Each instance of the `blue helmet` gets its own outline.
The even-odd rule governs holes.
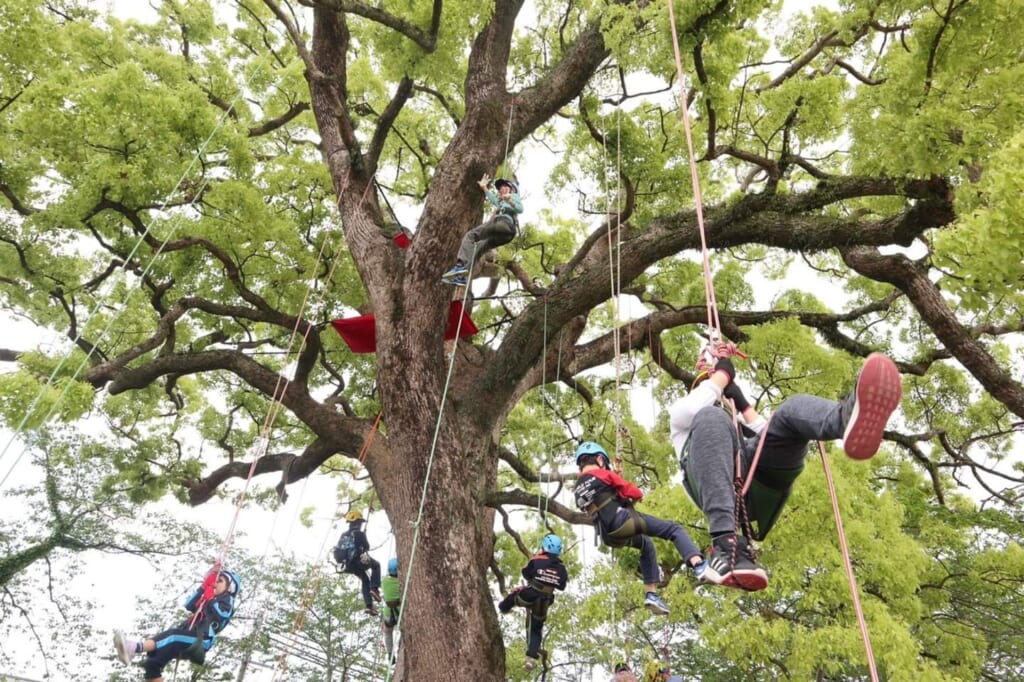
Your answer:
[[[509,180],[502,178],[498,178],[494,183],[495,189],[499,190],[503,186],[508,186],[512,192],[518,194],[519,190],[518,184],[513,180]]]
[[[541,545],[544,552],[551,554],[559,555],[562,553],[563,545],[561,538],[557,535],[553,534],[549,534],[543,537]]]
[[[388,562],[387,569],[389,576],[397,576],[399,568],[399,562],[397,558],[391,558]]]
[[[599,455],[603,460],[605,469],[610,467],[610,460],[604,448],[599,444],[593,441],[585,441],[576,449],[576,464],[580,467],[580,461],[582,457],[589,455]]]
[[[240,577],[236,572],[228,570],[221,570],[219,574],[220,576],[224,576],[228,582],[228,593],[232,595],[238,595],[240,591]]]

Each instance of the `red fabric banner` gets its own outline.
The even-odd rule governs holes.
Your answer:
[[[349,347],[353,353],[371,353],[376,351],[375,326],[375,319],[373,315],[365,315],[357,317],[333,320],[332,325]],[[477,334],[478,329],[468,314],[464,311],[461,301],[453,300],[450,305],[446,329],[444,339],[449,340],[454,340],[457,328],[461,339]],[[461,328],[458,326],[461,317]]]

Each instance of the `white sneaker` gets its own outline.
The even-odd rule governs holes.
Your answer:
[[[130,664],[135,654],[137,647],[137,642],[125,637],[122,631],[116,630],[114,633],[114,644],[117,654],[118,659],[125,664]]]

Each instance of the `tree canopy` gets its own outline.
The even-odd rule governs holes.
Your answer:
[[[285,504],[293,484],[311,476],[338,476],[341,496],[385,511],[408,579],[397,680],[524,680],[519,629],[492,606],[547,529],[574,539],[587,522],[563,492],[575,477],[568,456],[579,440],[596,439],[615,449],[653,514],[682,521],[703,542],[704,522],[681,489],[663,411],[688,388],[707,329],[702,244],[680,109],[682,92],[692,121],[704,225],[723,334],[750,355],[739,377],[762,409],[800,391],[835,398],[849,390],[861,359],[878,350],[893,356],[904,378],[905,397],[879,455],[867,463],[831,457],[879,667],[887,680],[1009,679],[1022,674],[1021,460],[1024,243],[1024,106],[1017,85],[1024,76],[1019,0],[846,0],[815,3],[709,0],[665,3],[535,1],[163,0],[151,20],[120,20],[81,0],[7,0],[0,16],[0,310],[62,343],[38,344],[8,335],[0,343],[0,419],[31,446],[51,483],[32,531],[3,526],[5,590],[46,553],[111,549],[101,523],[86,544],[65,543],[73,500],[140,507],[169,497],[194,506],[234,495],[253,470],[261,504]],[[820,467],[809,466],[761,556],[772,573],[769,591],[746,596],[699,588],[679,574],[667,584],[668,624],[645,618],[632,554],[572,546],[570,593],[555,603],[548,628],[550,679],[576,679],[623,654],[640,660],[667,652],[673,667],[703,679],[863,679],[868,671],[842,574]],[[486,266],[466,299],[480,333],[448,345],[442,335],[453,288],[440,282],[464,233],[482,220],[480,176],[517,176],[527,208],[519,237]],[[352,354],[329,323],[361,312],[375,315],[376,354]],[[54,440],[98,419],[105,428],[77,446]],[[57,482],[90,470],[63,507]],[[21,461],[8,446],[0,456],[0,477]],[[678,568],[670,549],[659,548],[668,575]],[[680,45],[683,82],[678,80],[672,31]]]

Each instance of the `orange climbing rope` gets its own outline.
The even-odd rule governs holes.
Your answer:
[[[709,347],[715,347],[721,338],[719,317],[711,273],[709,254],[706,241],[702,199],[690,120],[688,110],[688,98],[684,85],[685,81],[682,64],[672,0],[667,0],[677,74],[680,87],[680,104],[688,153],[691,180],[694,196],[695,210],[702,248],[702,264],[707,304],[709,337]]]

